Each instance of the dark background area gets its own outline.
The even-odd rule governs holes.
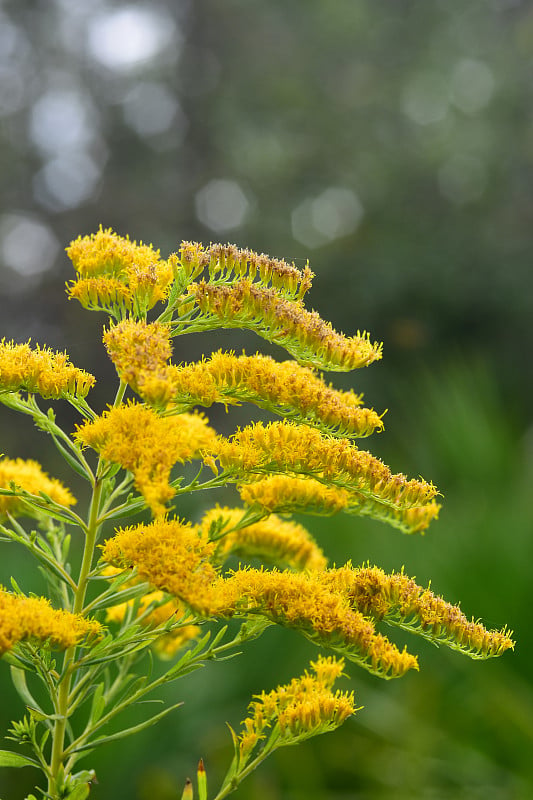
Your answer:
[[[106,0],[0,1],[0,155],[2,190],[0,214],[0,307],[3,337],[67,349],[74,363],[98,376],[90,401],[100,409],[111,399],[110,370],[100,340],[104,316],[85,312],[62,292],[72,273],[63,249],[75,236],[95,231],[100,223],[170,253],[184,239],[232,242],[304,265],[308,259],[317,276],[307,302],[347,335],[364,328],[384,344],[384,361],[355,374],[330,376],[337,386],[364,391],[368,404],[387,412],[385,433],[363,444],[397,470],[433,480],[444,494],[442,515],[425,537],[405,537],[372,521],[343,517],[305,520],[334,563],[370,561],[389,570],[401,568],[492,627],[514,627],[518,648],[501,659],[480,664],[410,638],[409,647],[420,654],[421,672],[384,684],[350,665],[351,683],[364,710],[333,735],[278,753],[234,795],[245,800],[307,800],[443,798],[523,799],[533,796],[533,716],[531,607],[533,430],[531,227],[533,207],[533,7],[524,0],[372,2],[368,0],[121,2]],[[162,724],[86,760],[101,780],[90,795],[96,799],[171,800],[203,755],[213,787],[229,761],[230,738],[224,723],[239,725],[251,694],[299,675],[316,651],[287,632],[270,630],[238,660],[210,666],[168,691],[169,702],[184,690],[187,704]],[[76,489],[76,483],[26,420],[0,409],[0,451],[11,457],[34,457]],[[175,360],[189,360],[218,346],[265,350],[264,342],[232,332],[219,337],[186,337],[176,345]],[[0,580],[14,573],[25,590],[36,588],[24,555],[3,544]],[[14,800],[34,785],[29,770],[1,771],[0,798]],[[22,714],[18,699],[2,689],[1,728]],[[229,431],[239,418],[213,410],[208,414],[215,426]],[[203,509],[191,501],[178,511],[195,519]],[[76,420],[58,406],[58,413],[71,430]],[[214,498],[232,504],[235,495]]]

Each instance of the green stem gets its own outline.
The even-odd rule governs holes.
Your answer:
[[[57,694],[58,716],[54,726],[48,785],[48,792],[53,799],[59,798],[58,789],[58,776],[63,765],[66,724],[71,711],[69,701],[76,654],[76,645],[65,650],[62,677]],[[105,472],[105,462],[101,457],[98,462],[89,510],[84,549],[78,580],[73,602],[72,612],[79,615],[83,611],[89,578],[94,557],[96,543],[100,526],[99,517],[104,481],[102,476]],[[114,402],[115,407],[121,403],[126,389],[126,384],[121,381]]]
[[[230,778],[226,777],[221,788],[213,800],[222,800],[238,788],[241,782],[277,749],[281,746],[278,742],[279,738],[279,728],[278,731],[274,730],[271,735],[269,741],[262,751],[251,761],[245,766],[239,770]]]
[[[58,695],[58,718],[55,723],[54,727],[48,791],[53,798],[58,797],[57,790],[57,777],[63,761],[65,732],[69,711],[69,699],[73,667],[77,647],[73,646],[65,651],[63,663],[63,677],[59,686]],[[88,582],[88,578],[92,564],[98,531],[98,513],[103,484],[102,479],[97,477],[92,495],[83,556],[76,590],[74,597],[72,612],[76,614],[81,613],[84,605]]]

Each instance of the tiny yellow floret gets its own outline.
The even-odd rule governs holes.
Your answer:
[[[119,530],[102,546],[102,556],[105,561],[118,567],[136,566],[138,575],[157,588],[175,595],[200,613],[209,614],[212,604],[211,589],[218,576],[217,570],[212,563],[216,545],[208,541],[195,527],[175,519],[159,519],[148,525],[139,525]]]

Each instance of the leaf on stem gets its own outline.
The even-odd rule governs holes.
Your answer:
[[[12,767],[19,768],[27,766],[39,767],[39,764],[35,760],[19,754],[4,750],[0,750],[0,767]]]

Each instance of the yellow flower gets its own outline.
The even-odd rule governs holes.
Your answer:
[[[134,298],[131,289],[122,281],[116,278],[103,276],[88,278],[82,278],[67,284],[67,293],[69,297],[78,300],[82,306],[88,310],[110,310],[119,309],[131,311],[134,304]]]
[[[373,622],[351,607],[346,593],[333,591],[320,580],[328,570],[302,573],[239,569],[226,578],[220,577],[213,563],[216,545],[195,529],[176,520],[156,520],[152,525],[129,528],[120,531],[103,545],[103,559],[117,567],[136,566],[139,575],[154,586],[178,597],[196,612],[205,616],[223,616],[264,617],[276,624],[297,629],[308,638],[320,645],[336,651],[375,674],[385,678],[399,677],[412,668],[418,669],[417,659],[405,650],[401,651],[385,637],[375,631]]]
[[[139,525],[120,530],[102,546],[102,556],[105,561],[119,567],[136,566],[139,576],[157,588],[171,593],[202,614],[209,614],[212,605],[211,588],[217,577],[217,572],[211,561],[215,551],[215,544],[210,542],[195,528],[176,519],[160,519],[149,525]]]
[[[354,436],[366,436],[383,427],[382,419],[374,410],[361,407],[362,398],[353,392],[336,390],[329,386],[312,370],[292,361],[278,362],[266,355],[240,356],[220,351],[199,362],[176,366],[166,363],[171,355],[170,330],[168,326],[156,323],[149,324],[127,320],[112,328],[104,334],[104,342],[121,378],[150,403],[172,402],[187,407],[198,405],[209,406],[215,402],[229,404],[247,401],[272,410],[286,417],[296,417],[309,424],[320,426],[333,433]]]
[[[368,452],[360,450],[345,439],[334,439],[308,427],[284,421],[267,424],[257,423],[248,426],[236,433],[230,441],[220,436],[211,450],[211,455],[217,457],[223,468],[248,478],[253,473],[278,472],[315,477],[318,481],[348,489],[399,509],[406,509],[424,505],[432,501],[438,491],[434,486],[421,480],[409,480],[402,474],[393,475],[388,467]]]
[[[282,346],[302,364],[328,370],[345,371],[368,365],[381,357],[381,345],[371,343],[368,334],[359,332],[355,337],[347,337],[338,333],[315,312],[306,310],[301,302],[285,299],[274,289],[262,287],[245,278],[231,285],[215,285],[202,281],[189,287],[189,291],[194,298],[199,309],[205,317],[205,328],[213,326],[251,328],[263,337]]]
[[[211,244],[207,249],[197,242],[182,242],[180,250],[180,264],[189,280],[195,278],[208,266],[210,280],[227,282],[247,276],[250,281],[256,281],[266,287],[270,284],[276,290],[289,297],[301,298],[310,288],[314,275],[307,264],[302,272],[295,265],[246,249],[240,249],[231,244]]]
[[[390,524],[405,533],[422,533],[438,515],[441,506],[433,501],[421,506],[399,509],[358,492],[326,485],[312,478],[290,477],[283,475],[274,475],[244,484],[238,487],[241,498],[249,506],[262,508],[269,512],[297,512],[311,514],[332,514],[342,511],[350,514],[370,516],[374,519]]]
[[[246,401],[271,410],[287,418],[296,418],[308,424],[318,426],[337,435],[366,436],[383,427],[382,420],[374,410],[361,407],[361,398],[352,392],[340,392],[327,385],[314,371],[293,361],[278,362],[268,356],[258,354],[251,356],[237,356],[219,351],[206,360],[177,367],[169,366],[166,372],[166,378],[173,401],[178,404],[210,406],[214,402],[229,404]],[[140,393],[144,397],[142,384],[152,370],[148,367],[138,370]]]
[[[331,514],[347,509],[350,495],[347,490],[334,487],[329,487],[312,478],[302,478],[283,475],[275,475],[239,485],[238,490],[242,499],[248,506],[258,506],[269,512],[276,511],[282,513],[297,511],[302,513],[325,514]]]
[[[49,477],[36,461],[31,460],[0,458],[0,489],[10,489],[12,483],[25,492],[38,496],[43,493],[50,497],[57,504],[68,507],[75,504],[76,500],[67,488],[62,485],[60,481]],[[39,511],[31,506],[26,504],[22,498],[15,495],[0,495],[0,517],[8,513],[13,516],[23,515],[28,516],[39,516]]]
[[[8,592],[0,588],[0,656],[19,642],[37,640],[51,647],[65,649],[99,635],[102,628],[98,622],[61,610],[54,610],[45,598],[26,597]]]
[[[31,393],[36,393],[45,398],[57,399],[72,396],[85,397],[95,382],[95,378],[88,373],[71,365],[66,353],[55,352],[50,349],[37,347],[32,349],[29,343],[17,344],[3,340],[0,343],[0,391],[16,392],[21,390]]]
[[[501,630],[488,630],[480,623],[468,619],[459,608],[443,600],[428,589],[424,589],[402,572],[389,575],[377,567],[364,567],[357,569],[344,567],[337,570],[329,570],[323,581],[334,590],[345,592],[353,606],[366,615],[370,615],[419,634],[435,642],[441,642],[474,658],[487,658],[500,655],[506,650],[514,647],[510,632],[505,628]]]
[[[148,402],[158,405],[166,405],[172,398],[174,390],[168,379],[167,362],[171,355],[170,330],[168,326],[156,322],[148,324],[141,321],[125,320],[104,332],[103,341],[121,379],[127,383]]]
[[[103,275],[121,277],[137,266],[144,268],[160,262],[160,251],[149,246],[130,241],[129,237],[124,238],[113,232],[111,228],[105,229],[100,225],[99,229],[96,233],[85,236],[80,236],[69,245],[66,249],[67,254],[71,260],[75,269],[81,276],[88,277]]]
[[[226,577],[219,576],[212,562],[216,554],[216,543],[209,543],[204,533],[173,520],[121,531],[104,545],[104,559],[119,566],[136,566],[141,576],[147,578],[151,584],[176,596],[202,615],[264,617],[276,624],[296,629],[316,643],[339,653],[380,677],[389,678],[401,676],[410,669],[418,669],[418,660],[405,649],[401,651],[375,628],[376,623],[384,620],[466,653],[475,658],[485,658],[501,654],[514,645],[508,631],[487,631],[480,623],[467,620],[460,610],[418,586],[413,580],[401,574],[388,575],[376,568],[354,569],[350,564],[338,569],[325,569],[304,573],[272,570],[238,569]]]
[[[324,658],[319,655],[318,662],[311,662],[311,674],[307,671],[299,678],[292,679],[289,684],[279,686],[274,690],[256,695],[249,706],[250,715],[243,723],[244,729],[238,737],[240,761],[246,760],[258,742],[265,739],[267,734],[278,726],[280,737],[290,743],[296,739],[300,741],[311,736],[335,729],[356,711],[353,693],[333,692],[332,687],[335,680],[342,672],[344,665],[344,659]]]
[[[401,651],[383,635],[376,633],[374,623],[357,610],[351,607],[347,595],[327,585],[328,569],[309,573],[280,572],[250,569],[239,569],[226,579],[221,579],[212,588],[213,607],[211,612],[224,616],[238,615],[242,616],[259,615],[285,627],[294,628],[319,645],[338,652],[373,673],[384,678],[400,677],[410,669],[418,669],[417,659],[405,650]]]
[[[80,277],[69,285],[67,291],[69,295],[79,300],[86,307],[91,309],[102,308],[111,311],[119,311],[123,307],[129,310],[135,308],[142,313],[153,307],[159,301],[167,298],[174,277],[175,259],[163,260],[160,256],[160,252],[142,243],[138,244],[116,234],[110,229],[103,229],[101,225],[97,233],[79,237],[68,246],[67,253]]]
[[[280,566],[287,566],[299,570],[316,570],[325,568],[327,561],[322,551],[315,542],[308,531],[301,525],[272,515],[267,519],[249,525],[239,526],[244,514],[242,509],[221,508],[217,506],[206,513],[201,520],[200,529],[209,537],[212,531],[216,531],[217,557],[222,563],[232,553],[245,558],[258,557]]]
[[[263,253],[259,254],[248,249],[240,249],[233,245],[212,244],[206,251],[208,263],[210,278],[214,280],[231,278],[233,276],[240,278],[247,276],[251,281],[258,281],[261,285],[267,287],[270,283],[273,288],[290,297],[302,297],[311,287],[312,279],[314,275],[307,264],[303,271],[298,270],[294,263],[289,264],[283,260],[273,258]]]
[[[175,490],[169,484],[171,468],[178,462],[183,462],[198,456],[201,449],[210,446],[216,436],[204,417],[198,414],[182,414],[178,416],[160,417],[153,410],[142,405],[131,403],[111,409],[93,421],[87,422],[77,429],[76,438],[79,442],[96,450],[104,459],[120,465],[133,473],[136,486],[155,515],[165,514],[165,503],[174,496]]]

